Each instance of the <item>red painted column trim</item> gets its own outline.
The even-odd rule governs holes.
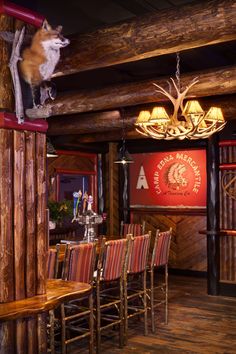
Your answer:
[[[48,128],[48,124],[46,120],[42,119],[38,119],[32,120],[26,119],[23,124],[19,124],[17,118],[14,113],[0,112],[0,128],[5,128],[19,130],[35,131],[40,132],[46,132]]]
[[[12,17],[22,20],[23,22],[31,24],[37,27],[41,26],[43,21],[45,18],[44,16],[32,10],[23,7],[8,1],[4,0],[0,0],[0,14],[5,14]]]

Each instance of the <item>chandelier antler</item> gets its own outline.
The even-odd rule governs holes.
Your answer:
[[[163,139],[170,140],[177,139],[182,140],[186,138],[189,139],[200,139],[207,138],[211,135],[221,130],[226,125],[222,112],[220,108],[216,107],[211,107],[207,113],[205,114],[198,101],[194,100],[187,101],[186,105],[184,107],[184,102],[190,89],[199,82],[198,76],[194,78],[185,89],[181,93],[179,73],[179,56],[177,53],[177,70],[176,74],[177,84],[173,78],[168,81],[170,88],[170,92],[166,91],[163,87],[155,83],[153,85],[157,88],[156,92],[161,94],[168,98],[173,103],[173,112],[171,116],[168,115],[164,107],[154,107],[152,112],[146,111],[141,111],[135,124],[136,126],[136,130],[141,134],[156,139]],[[173,87],[176,93],[176,98],[171,93],[171,87]]]

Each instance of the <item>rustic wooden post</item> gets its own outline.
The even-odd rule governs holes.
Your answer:
[[[46,262],[47,256],[46,207],[46,139],[45,132],[48,124],[44,121],[29,122],[19,125],[16,117],[13,113],[0,112],[0,245],[0,304],[20,300],[37,295],[46,294]],[[33,324],[33,319],[21,318],[16,321],[12,320],[0,324],[0,352],[13,353],[16,347],[17,353],[36,354],[46,353],[45,341],[46,331],[46,321],[37,322],[35,326],[30,328],[31,335],[27,337],[27,330],[30,320]],[[37,352],[38,342],[43,336],[42,345]]]
[[[219,253],[220,255],[219,234],[219,155],[218,136],[215,134],[208,139],[207,156],[207,222],[207,248],[208,280],[208,295],[219,295],[219,284],[220,260]]]
[[[117,144],[115,143],[109,143],[109,148],[107,164],[108,164],[108,186],[107,184],[108,189],[106,194],[108,201],[108,228],[107,232],[109,236],[119,235],[119,214],[118,209],[119,205],[117,195],[118,197],[118,183],[119,185],[118,178],[118,165],[113,163],[115,160],[117,156]]]

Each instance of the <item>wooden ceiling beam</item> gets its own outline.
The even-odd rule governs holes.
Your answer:
[[[100,29],[90,33],[71,36],[71,45],[64,49],[64,54],[55,74],[55,76],[61,76],[123,63],[130,62],[172,53],[193,48],[229,41],[236,39],[236,2],[233,0],[213,0],[211,1],[203,1],[175,8],[160,11],[136,18],[124,23]]]
[[[85,142],[108,141],[118,140],[121,138],[122,122],[119,111],[112,111],[110,112],[101,112],[69,116],[53,117],[48,120],[49,127],[48,131],[48,135],[55,136],[70,135],[74,135],[78,134],[79,136],[78,140],[83,143]],[[201,106],[206,110],[211,106],[217,106],[222,108],[224,116],[226,120],[236,119],[236,108],[235,103],[236,99],[236,95],[230,95],[226,96],[222,96],[205,98],[200,99]],[[124,119],[126,134],[128,139],[141,138],[140,134],[136,133],[134,126],[138,113],[143,107],[138,106],[135,108],[124,110]],[[166,106],[167,110],[171,112],[172,106]]]
[[[109,86],[105,88],[94,90],[83,90],[75,92],[70,92],[59,95],[55,101],[49,103],[38,109],[28,109],[26,112],[28,116],[32,118],[38,118],[86,112],[105,110],[154,102],[165,102],[168,98],[156,92],[153,82],[154,82],[168,90],[168,85],[167,81],[169,77],[164,78],[158,78],[151,80]],[[186,87],[196,75],[200,81],[190,89],[189,97],[200,97],[216,95],[220,95],[236,93],[236,66],[231,66],[218,69],[212,69],[205,71],[181,75],[181,86]]]

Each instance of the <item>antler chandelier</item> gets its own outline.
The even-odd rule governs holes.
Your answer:
[[[171,116],[168,115],[164,107],[154,107],[152,111],[141,111],[135,124],[137,132],[148,137],[156,139],[163,139],[170,140],[177,139],[182,140],[186,138],[189,139],[204,139],[221,130],[226,125],[221,109],[217,107],[211,107],[206,114],[197,100],[188,100],[184,107],[183,101],[186,99],[187,94],[191,87],[195,85],[199,81],[198,78],[194,78],[186,88],[181,92],[180,84],[179,53],[177,53],[177,60],[176,81],[172,78],[170,78],[171,82],[169,82],[170,92],[168,92],[160,86],[154,83],[157,88],[156,92],[160,93],[168,98],[172,103],[174,107],[173,112]],[[171,93],[171,88],[175,90],[176,94],[175,98]]]

